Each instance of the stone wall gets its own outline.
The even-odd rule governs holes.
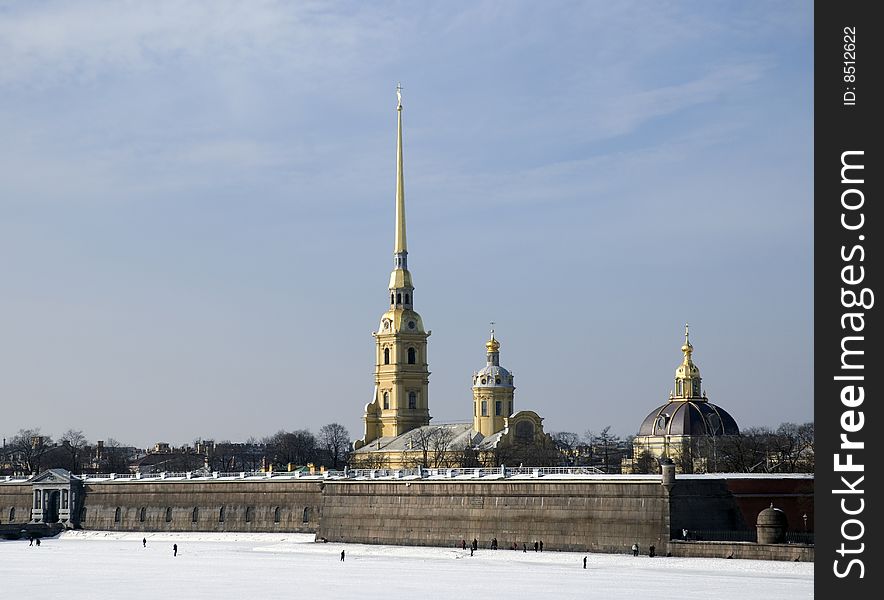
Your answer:
[[[671,494],[671,537],[680,538],[682,529],[726,531],[754,529],[755,525],[754,517],[748,524],[728,487],[727,482],[722,479],[712,479],[694,480],[677,478]]]
[[[533,550],[533,541],[542,539],[545,549],[558,550],[607,552],[627,552],[634,542],[645,548],[655,544],[658,553],[665,553],[669,538],[669,501],[665,488],[657,481],[613,482],[609,480],[581,481],[464,481],[417,481],[328,481],[324,487],[322,515],[317,536],[331,541],[386,544],[454,546],[476,538],[482,548],[488,547],[491,539],[496,537],[500,548],[505,549],[516,543],[520,549],[523,543]]]
[[[21,524],[26,523],[30,520],[32,499],[32,488],[30,483],[18,482],[14,483],[4,483],[0,484],[0,524],[8,524],[12,522]],[[10,511],[14,508],[14,518],[10,522]]]
[[[814,546],[803,544],[759,544],[751,542],[716,542],[712,541],[702,542],[689,541],[687,542],[674,540],[670,543],[669,552],[676,557],[729,558],[740,559],[773,560],[796,562],[814,562]]]
[[[85,484],[85,519],[81,514],[81,526],[86,529],[117,531],[162,531],[315,532],[319,524],[321,496],[321,483],[316,481],[307,482],[286,480],[266,481],[154,481],[148,482],[125,480]]]

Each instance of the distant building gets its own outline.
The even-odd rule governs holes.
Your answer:
[[[669,401],[650,412],[641,424],[639,431],[633,441],[633,458],[630,465],[623,470],[655,471],[657,462],[665,457],[675,461],[677,471],[687,473],[715,471],[716,446],[723,436],[739,436],[739,429],[733,417],[725,410],[708,401],[701,385],[702,381],[699,369],[692,359],[693,347],[689,340],[689,330],[686,324],[682,363],[677,367],[675,375],[675,390],[671,391]]]

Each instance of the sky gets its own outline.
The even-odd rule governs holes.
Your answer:
[[[200,438],[238,441],[337,421],[361,438],[363,410],[373,393],[374,341],[371,335],[385,309],[393,246],[397,82],[403,86],[404,154],[409,263],[415,285],[415,307],[431,331],[429,409],[435,423],[471,420],[471,374],[484,366],[489,323],[494,320],[502,365],[515,372],[515,409],[540,413],[547,431],[635,433],[645,416],[668,399],[687,321],[708,399],[731,413],[742,428],[813,420],[812,5],[806,2],[250,2],[0,2],[0,435],[32,427],[57,437],[68,428],[142,447],[161,441],[180,444]]]

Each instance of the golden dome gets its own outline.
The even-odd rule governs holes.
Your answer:
[[[498,341],[494,338],[493,333],[491,338],[486,344],[486,349],[490,352],[498,352],[500,345]]]

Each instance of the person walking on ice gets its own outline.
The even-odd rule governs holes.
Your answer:
[[[177,557],[177,553],[178,549],[177,544],[176,542],[174,545],[173,543],[173,556]]]
[[[637,543],[632,544],[632,548],[633,556],[635,556],[637,557],[639,553],[639,548]]]
[[[146,538],[143,538],[143,547],[146,547]]]
[[[586,569],[587,567],[587,558],[585,555],[583,558],[583,569]]]
[[[340,556],[340,561],[343,562],[345,561],[345,550],[342,550]]]

